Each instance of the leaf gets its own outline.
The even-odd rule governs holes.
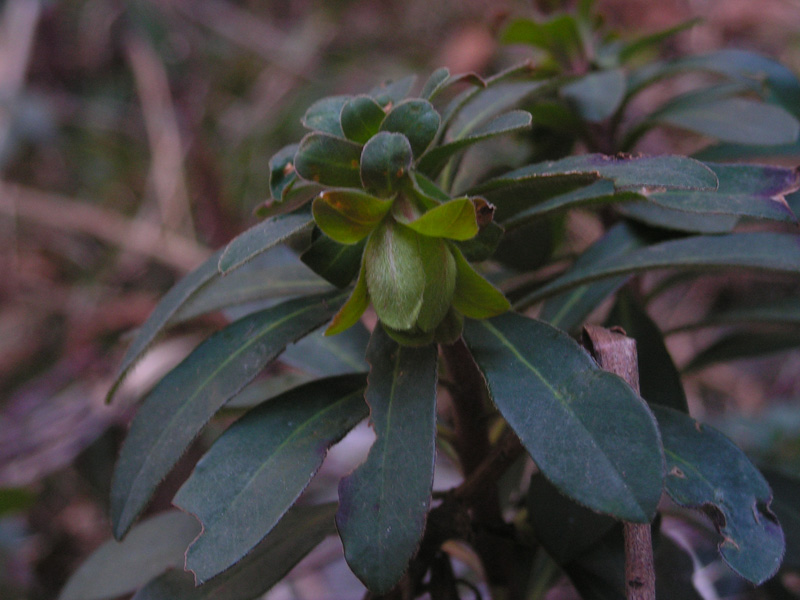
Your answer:
[[[471,145],[494,137],[519,131],[529,128],[531,124],[531,114],[521,110],[516,110],[501,115],[495,118],[488,123],[448,143],[432,148],[419,160],[418,167],[423,173],[433,176],[440,171],[454,154]]]
[[[762,469],[763,474],[774,493],[773,500],[770,507],[777,516],[785,534],[786,550],[782,566],[786,568],[797,569],[800,565],[800,481],[794,476],[771,469]]]
[[[294,160],[299,144],[291,144],[285,146],[274,155],[269,161],[270,177],[269,185],[272,198],[280,203],[283,199],[283,194],[289,184],[296,180],[296,175],[294,167]]]
[[[549,52],[563,66],[567,66],[572,59],[580,55],[583,51],[583,43],[578,24],[572,15],[563,14],[555,16],[547,21],[539,23],[528,19],[517,19],[508,26],[501,37],[501,41],[507,44],[524,43]]]
[[[452,301],[453,307],[462,314],[467,317],[475,319],[481,319],[498,315],[510,309],[510,304],[504,295],[473,269],[458,249],[453,249],[453,254],[456,266],[456,283]]]
[[[663,42],[679,33],[689,29],[701,23],[702,19],[698,18],[694,18],[656,32],[639,37],[624,44],[619,52],[619,60],[622,62],[627,62],[640,53],[648,50],[659,45]]]
[[[99,600],[115,598],[132,592],[168,569],[183,566],[185,549],[200,532],[200,524],[192,517],[175,509],[150,518],[135,527],[123,542],[112,540],[105,543],[92,553],[71,577],[59,595],[59,600]]]
[[[586,283],[604,278],[630,274],[648,270],[676,267],[685,270],[716,270],[724,268],[750,269],[792,274],[800,273],[800,236],[789,234],[762,232],[749,232],[712,236],[696,236],[668,241],[607,258],[591,266],[574,267],[555,280],[531,293],[519,301],[519,305],[525,306]]]
[[[356,324],[369,305],[369,297],[367,285],[366,260],[363,260],[358,278],[355,287],[345,303],[337,313],[333,317],[325,331],[325,335],[330,336],[335,335],[344,331]]]
[[[232,240],[218,258],[219,273],[225,274],[241,266],[258,255],[283,242],[299,232],[309,227],[313,222],[313,218],[306,214],[289,214],[271,218],[247,230]]]
[[[249,554],[229,570],[203,585],[195,587],[193,575],[180,571],[171,571],[152,581],[134,596],[134,600],[251,600],[262,595],[277,583],[304,557],[326,537],[335,533],[334,516],[336,508],[335,503],[313,506],[296,506],[290,509],[268,536]]]
[[[626,83],[625,72],[621,69],[610,69],[584,75],[577,80],[562,87],[560,91],[561,95],[573,105],[582,118],[590,122],[600,122],[612,116],[620,106],[624,98],[626,90]]]
[[[364,325],[357,323],[346,331],[333,337],[323,335],[322,331],[313,333],[287,348],[281,356],[281,362],[316,376],[329,376],[343,374],[365,372],[369,369],[364,357],[370,334]]]
[[[381,106],[385,107],[399,103],[402,100],[408,95],[416,80],[416,75],[410,75],[395,81],[387,81],[373,88],[369,93]]]
[[[159,382],[148,395],[134,419],[116,465],[112,483],[111,502],[111,517],[115,537],[121,538],[144,508],[158,485],[212,416],[250,381],[290,343],[312,331],[329,319],[345,297],[339,291],[336,295],[326,294],[291,300],[239,320],[209,337],[182,362]]]
[[[176,494],[173,504],[196,516],[204,526],[202,532],[186,552],[186,568],[194,572],[198,583],[205,582],[235,564],[262,540],[296,501],[320,467],[329,449],[369,413],[362,394],[367,378],[360,374],[321,379],[298,387],[250,411],[222,434],[196,466],[192,474]]]
[[[136,337],[126,352],[108,393],[106,397],[106,402],[110,402],[113,398],[120,385],[133,367],[153,342],[159,336],[176,313],[194,294],[218,275],[218,263],[223,251],[219,250],[206,260],[197,268],[175,284],[163,297],[145,322],[139,329]]]
[[[322,233],[300,256],[301,260],[316,273],[339,288],[347,287],[357,275],[359,271],[365,242],[354,244],[339,244]]]
[[[381,131],[369,140],[363,149],[361,156],[360,179],[365,188],[383,197],[388,197],[396,191],[400,182],[410,170],[412,161],[412,151],[409,141],[403,134]]]
[[[690,323],[681,326],[667,332],[667,334],[686,330],[723,325],[747,323],[764,323],[800,325],[800,304],[795,297],[791,297],[759,305],[733,307],[727,310],[715,311],[704,317],[702,321]]]
[[[473,238],[478,232],[475,207],[473,201],[468,198],[457,198],[439,205],[428,211],[418,218],[403,224],[418,233],[427,236],[463,241]]]
[[[385,119],[380,126],[380,130],[404,134],[411,146],[413,157],[420,157],[434,139],[440,126],[440,117],[429,101],[422,99],[408,99],[398,104],[387,114]]]
[[[416,551],[423,533],[431,497],[435,450],[436,411],[437,353],[435,346],[412,348],[396,345],[378,325],[373,333],[368,350],[368,358],[371,368],[366,395],[376,439],[365,462],[339,483],[339,505],[336,521],[349,567],[373,594],[383,594],[391,590],[404,573],[410,560]]]
[[[632,522],[647,523],[654,517],[663,486],[663,456],[655,420],[645,404],[623,380],[603,370],[566,334],[544,323],[513,313],[508,313],[489,320],[465,323],[464,338],[488,384],[492,399],[510,426],[514,430],[540,470],[562,493],[593,510]]]
[[[386,115],[383,109],[372,97],[364,95],[351,98],[344,104],[341,110],[341,127],[345,136],[350,140],[361,144],[365,143],[378,132],[381,124]]]
[[[314,201],[312,205],[312,210],[315,222],[323,232],[335,241],[344,244],[354,244],[365,238],[378,224],[388,212],[392,205],[391,200],[384,200],[358,190],[346,189],[334,189],[322,192]]]
[[[450,308],[456,284],[457,277],[456,262],[450,249],[443,239],[420,236],[418,240],[418,246],[424,270],[425,284],[423,291],[422,304],[415,325],[424,332],[429,332],[435,330],[445,317]]]
[[[430,101],[447,83],[450,78],[450,71],[445,67],[440,67],[433,72],[425,83],[420,93],[420,97]]]
[[[683,369],[686,373],[696,371],[716,363],[757,357],[795,349],[800,347],[800,332],[782,331],[773,333],[739,332],[733,333],[723,337],[696,355]]]
[[[720,553],[728,565],[741,576],[758,586],[773,575],[780,565],[784,551],[784,536],[776,518],[769,508],[772,494],[764,478],[741,451],[726,437],[710,426],[701,424],[685,414],[660,406],[653,406],[662,435],[667,463],[666,491],[674,501],[683,506],[700,509],[708,514],[723,539],[719,546]]]
[[[777,106],[742,98],[735,97],[719,99],[706,103],[693,103],[659,111],[650,118],[656,122],[670,125],[711,137],[724,142],[763,145],[789,144],[795,141],[800,133],[800,123],[787,111]]]
[[[361,184],[359,173],[359,163],[362,146],[351,141],[323,133],[309,133],[301,141],[295,159],[295,168],[298,174],[307,181],[318,183],[327,186],[359,188]]]
[[[645,309],[636,302],[631,293],[621,293],[606,321],[609,326],[621,326],[628,336],[636,340],[636,345],[639,370],[640,394],[648,403],[662,405],[685,413],[689,412],[687,400],[679,373],[664,342],[662,334],[658,327],[650,318]]]
[[[457,242],[456,245],[468,261],[475,262],[481,262],[488,259],[493,255],[499,244],[504,234],[504,228],[492,222],[481,228],[476,236],[466,241]]]
[[[653,203],[644,202],[630,202],[617,207],[617,211],[629,219],[649,226],[672,231],[709,234],[729,233],[733,231],[739,222],[739,218],[735,216],[691,213],[686,211],[670,209]]]
[[[418,234],[407,228],[388,219],[379,226],[368,239],[364,255],[366,274],[366,281],[368,292],[380,320],[393,329],[403,330],[411,328],[415,323],[421,309],[425,284],[425,267],[418,248]]]
[[[301,119],[303,126],[310,130],[329,134],[340,138],[344,136],[340,122],[340,116],[343,106],[350,100],[351,96],[340,95],[323,98],[313,103],[306,111],[304,115]]]

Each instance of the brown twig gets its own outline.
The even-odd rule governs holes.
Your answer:
[[[625,582],[626,596],[628,600],[655,600],[655,574],[650,524],[624,522],[625,555]],[[626,336],[624,333],[587,324],[584,328],[584,337],[590,350],[601,367],[623,378],[634,390],[639,391],[638,363],[635,340]]]

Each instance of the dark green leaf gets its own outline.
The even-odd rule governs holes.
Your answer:
[[[523,210],[504,220],[504,225],[509,229],[540,218],[544,216],[580,207],[611,202],[621,202],[631,198],[640,198],[639,194],[632,194],[628,192],[621,192],[617,194],[613,181],[602,179],[592,183],[546,199]],[[518,193],[518,190],[510,190],[510,193]]]
[[[173,509],[150,518],[135,527],[123,542],[112,540],[105,543],[92,553],[89,557],[70,578],[59,596],[59,600],[101,600],[115,598],[132,592],[168,569],[183,566],[185,549],[200,532],[200,524],[191,516]]]
[[[121,538],[147,504],[157,486],[212,416],[250,381],[290,343],[312,331],[329,319],[344,299],[344,294],[336,293],[291,300],[239,320],[207,339],[153,388],[134,419],[116,466],[112,483],[111,514],[115,537]]]
[[[697,236],[668,241],[618,255],[612,256],[592,265],[572,268],[560,277],[520,300],[518,304],[525,306],[595,280],[649,270],[674,267],[689,270],[714,270],[726,268],[750,269],[792,274],[800,273],[800,235],[765,232],[750,232],[713,236]]]
[[[695,18],[683,22],[671,27],[640,37],[625,43],[619,51],[619,61],[626,62],[632,59],[633,57],[642,52],[658,46],[663,42],[681,32],[700,24],[702,20],[699,18]]]
[[[446,84],[450,78],[450,71],[446,67],[442,67],[435,70],[429,77],[425,83],[420,93],[420,97],[429,100],[437,94]]]
[[[610,69],[584,75],[576,81],[562,87],[560,91],[562,96],[573,105],[577,112],[586,120],[592,122],[602,121],[614,114],[621,104],[626,91],[626,80],[624,71],[620,69]]]
[[[224,250],[218,260],[218,268],[220,273],[225,274],[239,267],[257,256],[283,242],[299,232],[309,227],[313,222],[313,218],[307,214],[289,214],[271,218],[247,230],[232,240]]]
[[[305,372],[320,376],[329,376],[342,374],[366,372],[368,367],[364,357],[370,333],[363,324],[357,323],[346,331],[335,336],[324,336],[321,331],[307,336],[295,344],[288,347],[281,357],[281,361]]]
[[[386,116],[384,110],[372,97],[364,95],[349,99],[343,106],[341,112],[341,126],[345,136],[350,140],[363,144],[379,131],[381,123]]]
[[[540,470],[560,491],[591,509],[629,521],[644,523],[653,519],[663,486],[663,457],[656,423],[645,404],[622,379],[603,370],[566,334],[544,323],[512,313],[488,320],[466,322],[464,337],[488,384],[493,401],[518,436]]]
[[[452,253],[455,259],[456,271],[456,279],[455,288],[452,299],[452,304],[454,308],[466,317],[477,319],[481,319],[498,315],[510,309],[510,304],[504,295],[473,269],[458,249],[453,249]]]
[[[617,211],[634,221],[655,227],[672,231],[709,234],[728,233],[734,230],[739,221],[738,217],[729,215],[701,214],[671,209],[649,202],[644,201],[640,202],[629,202],[617,207]]]
[[[366,396],[376,439],[365,462],[341,482],[339,488],[340,505],[335,519],[344,546],[346,559],[352,570],[374,594],[387,593],[399,580],[416,550],[424,530],[431,494],[435,453],[437,354],[436,347],[414,348],[397,346],[378,325],[373,333],[368,350],[368,358],[371,368]]]
[[[742,452],[726,437],[710,426],[701,424],[685,414],[660,406],[653,406],[662,435],[667,464],[666,489],[671,498],[680,505],[700,509],[707,513],[723,538],[719,546],[722,557],[738,574],[758,586],[776,572],[781,562],[784,551],[784,535],[769,506],[773,495],[763,477]]]
[[[402,100],[408,95],[416,80],[416,75],[411,75],[395,81],[388,81],[380,85],[373,88],[369,93],[381,106],[385,107],[399,103]]]
[[[412,150],[408,139],[402,134],[382,131],[369,140],[363,149],[361,156],[360,179],[365,188],[383,197],[392,195],[397,189],[400,181],[406,176],[410,169],[412,161]]]
[[[511,23],[502,35],[501,40],[506,44],[524,43],[548,51],[562,66],[566,66],[575,58],[581,55],[583,48],[583,44],[578,24],[573,16],[564,14],[556,16],[547,21],[539,23],[526,19],[519,19]]]
[[[314,201],[312,207],[313,216],[318,227],[329,237],[335,241],[344,244],[354,244],[362,240],[372,231],[388,212],[392,206],[391,200],[384,200],[358,190],[348,189],[334,189],[322,192]]]
[[[687,324],[667,332],[671,333],[684,330],[723,325],[747,323],[764,323],[800,325],[800,303],[795,296],[776,301],[759,305],[737,307],[722,311],[716,311],[704,317],[702,321]]]
[[[471,199],[467,198],[458,198],[437,206],[416,219],[404,224],[421,235],[444,238],[462,241],[473,238],[478,232],[475,207]]]
[[[149,583],[134,596],[134,600],[252,600],[262,595],[278,582],[304,557],[326,537],[335,533],[334,516],[336,505],[332,503],[318,506],[296,506],[290,509],[268,536],[248,555],[226,572],[199,587],[195,587],[194,577],[189,573],[178,571],[171,571]]]
[[[186,568],[194,572],[199,583],[205,582],[236,563],[262,540],[295,502],[320,467],[328,449],[369,414],[362,394],[367,378],[361,374],[322,379],[300,386],[250,411],[224,432],[200,461],[173,500],[174,505],[198,517],[203,526],[202,534],[192,543],[186,555]]]
[[[496,223],[492,222],[481,228],[476,236],[467,241],[457,242],[456,245],[468,261],[475,262],[481,262],[490,258],[494,253],[498,246],[504,233],[504,229]]]
[[[234,411],[239,412],[251,409],[287,391],[314,380],[316,377],[303,373],[288,370],[277,374],[271,374],[265,378],[257,379],[249,384],[224,405],[223,411]]]
[[[271,196],[274,200],[279,202],[283,200],[283,192],[291,182],[296,181],[296,175],[294,167],[294,158],[299,147],[299,144],[292,144],[282,148],[269,160],[270,178],[270,188]]]
[[[369,306],[369,296],[367,286],[366,260],[362,260],[361,269],[355,287],[345,303],[341,308],[334,316],[325,331],[325,336],[335,335],[344,331],[355,325]]]
[[[180,308],[199,290],[213,279],[219,275],[218,264],[223,251],[219,250],[210,257],[196,269],[179,281],[166,293],[145,322],[139,329],[136,337],[124,356],[105,401],[110,402],[118,388],[131,369],[157,337],[161,334],[169,322]]]
[[[432,105],[427,100],[419,99],[410,99],[397,104],[388,114],[380,126],[380,130],[404,134],[410,143],[414,157],[420,157],[434,139],[439,128],[441,118]]]
[[[730,334],[718,340],[695,356],[688,365],[683,368],[685,372],[695,371],[716,363],[757,357],[800,348],[800,332],[783,331],[772,333],[738,332]]]
[[[335,136],[340,137],[344,136],[340,122],[340,115],[343,107],[351,97],[342,95],[323,98],[317,101],[308,108],[301,120],[302,124],[307,128],[311,130],[326,133]]]
[[[305,136],[301,141],[295,159],[295,168],[298,174],[306,180],[328,186],[360,188],[359,163],[362,149],[361,145],[347,140],[322,133],[312,133]]]
[[[783,563],[783,567],[796,569],[800,568],[800,482],[796,477],[770,469],[762,469],[763,474],[773,491],[774,495],[771,507],[777,516],[784,532],[786,544],[786,551]]]
[[[642,397],[651,404],[657,404],[688,413],[688,406],[680,375],[664,343],[662,333],[643,308],[634,299],[631,293],[623,293],[618,296],[617,301],[606,321],[609,326],[621,326],[628,336],[636,340],[639,371],[640,391]]]
[[[365,242],[357,244],[339,244],[322,233],[300,257],[303,262],[316,273],[339,288],[343,288],[349,285],[359,272]]]

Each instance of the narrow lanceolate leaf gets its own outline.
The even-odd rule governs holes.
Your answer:
[[[281,361],[302,371],[317,376],[328,376],[353,373],[368,372],[368,366],[364,359],[370,333],[363,324],[357,324],[336,337],[325,336],[322,331],[315,332],[287,348],[281,356]]]
[[[242,558],[268,534],[297,499],[320,467],[328,449],[368,414],[363,395],[366,378],[361,374],[322,379],[300,386],[250,411],[222,434],[198,464],[190,477],[175,496],[174,504],[199,518],[203,526],[203,532],[189,548],[186,557],[186,568],[194,572],[198,582],[204,582],[227,569]]]
[[[467,318],[480,319],[496,316],[510,309],[510,304],[504,295],[473,269],[458,249],[453,248],[452,252],[456,263],[456,283],[452,301],[453,307]]]
[[[467,198],[458,198],[437,206],[416,219],[405,224],[411,229],[425,236],[437,237],[463,241],[473,238],[478,232],[475,207],[471,199]]]
[[[336,313],[325,331],[325,336],[335,335],[344,331],[355,325],[366,310],[369,305],[369,299],[365,261],[363,261],[355,287],[347,300],[340,310]]]
[[[493,401],[528,451],[542,473],[563,493],[591,509],[628,521],[647,523],[653,518],[662,491],[664,474],[662,449],[655,420],[645,404],[623,380],[602,370],[568,335],[544,323],[512,313],[483,321],[469,321],[465,324],[464,337],[488,384]]]
[[[800,325],[800,303],[795,296],[780,300],[757,305],[732,307],[728,310],[716,312],[708,315],[701,321],[686,324],[666,332],[667,335],[678,331],[725,325],[748,323],[759,323]]]
[[[249,229],[232,240],[225,249],[218,260],[219,272],[224,274],[244,264],[248,261],[312,225],[314,219],[308,214],[289,214],[271,218]]]
[[[182,571],[171,571],[152,581],[134,596],[135,600],[251,600],[260,597],[283,578],[291,569],[326,537],[335,534],[334,514],[336,509],[335,503],[314,506],[296,506],[290,509],[268,536],[246,556],[229,570],[201,586],[195,587],[193,574]]]
[[[150,518],[134,528],[124,542],[110,541],[97,548],[70,578],[59,596],[59,600],[104,600],[129,594],[170,568],[182,568],[187,547],[200,532],[200,525],[192,516],[173,510]]]
[[[592,122],[602,121],[613,115],[623,100],[626,90],[626,82],[624,70],[620,69],[611,69],[588,74],[573,82],[562,87],[560,92],[563,97],[573,104],[578,113],[586,120]]]
[[[390,209],[392,205],[391,200],[378,198],[358,190],[345,189],[323,191],[315,200],[312,206],[314,219],[320,229],[333,240],[343,244],[354,244],[365,238],[377,225]]]
[[[345,136],[352,141],[363,144],[379,131],[380,125],[386,115],[383,109],[372,97],[364,95],[352,98],[343,105],[341,112],[341,126]]]
[[[435,409],[437,370],[437,353],[434,346],[415,348],[399,346],[378,326],[373,333],[368,350],[368,361],[371,365],[366,397],[376,435],[376,439],[365,462],[339,484],[339,506],[336,521],[349,567],[374,594],[384,594],[394,587],[405,571],[418,546],[423,533],[430,503],[435,451]]]
[[[359,162],[361,151],[361,145],[348,140],[323,133],[313,133],[306,135],[301,141],[295,159],[295,168],[298,174],[305,180],[329,186],[348,187],[360,187]]]
[[[432,105],[426,100],[417,98],[406,100],[396,105],[386,116],[379,128],[384,131],[400,133],[406,136],[411,146],[415,158],[420,157],[436,136],[440,125],[440,117]]]
[[[684,368],[684,372],[695,371],[716,363],[751,358],[755,358],[789,350],[800,348],[800,332],[794,331],[782,331],[769,333],[738,332],[727,335],[718,340],[695,356]]]
[[[222,254],[221,250],[215,253],[196,269],[182,279],[167,292],[141,327],[136,337],[124,356],[112,386],[107,395],[106,401],[110,402],[119,386],[131,369],[152,343],[163,331],[169,322],[180,308],[195,294],[219,274],[217,265]]]
[[[437,174],[450,158],[459,151],[478,142],[498,136],[508,134],[529,128],[533,119],[527,111],[515,110],[499,116],[459,138],[444,144],[433,148],[420,159],[418,167],[422,172],[432,176]]]
[[[114,536],[121,538],[148,503],[155,489],[208,421],[227,401],[235,395],[290,343],[319,327],[330,318],[344,299],[344,295],[340,292],[291,300],[239,320],[207,339],[180,364],[163,378],[149,394],[136,416],[120,453],[112,482],[111,513]]]
[[[750,232],[713,236],[697,236],[665,242],[623,254],[613,256],[592,265],[572,268],[560,277],[525,297],[519,304],[527,305],[589,282],[615,276],[640,272],[648,270],[674,267],[686,270],[715,270],[727,268],[742,268],[789,274],[800,274],[800,235],[762,232]]]
[[[655,405],[654,410],[661,431],[667,463],[666,490],[672,499],[680,505],[700,509],[707,513],[723,538],[718,548],[724,560],[741,576],[757,585],[771,577],[779,568],[784,552],[784,538],[782,530],[769,506],[772,498],[770,488],[762,476],[742,452],[729,439],[713,428],[699,423],[685,414]]]
[[[343,106],[350,100],[349,96],[340,95],[323,98],[312,104],[306,111],[301,120],[302,124],[307,128],[311,130],[327,133],[334,136],[342,137],[344,136],[340,122],[340,116]]]

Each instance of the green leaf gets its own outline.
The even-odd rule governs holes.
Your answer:
[[[308,228],[313,222],[313,218],[307,214],[289,214],[271,218],[247,230],[232,240],[218,258],[218,269],[223,275],[241,266],[245,263],[288,239],[292,236]]]
[[[383,197],[390,196],[397,190],[399,183],[407,174],[411,168],[412,158],[412,151],[409,141],[403,134],[381,131],[369,140],[364,147],[361,155],[360,180],[365,188]]]
[[[475,262],[481,262],[488,259],[493,255],[499,244],[504,234],[504,228],[494,222],[492,222],[481,228],[476,236],[466,241],[457,242],[456,245],[468,261]]]
[[[734,230],[739,221],[739,217],[728,215],[700,214],[666,208],[646,201],[640,202],[629,202],[617,207],[618,212],[630,219],[643,224],[662,229],[681,232],[710,234],[729,233]]]
[[[300,122],[309,130],[326,133],[340,138],[344,136],[340,120],[340,116],[343,106],[350,100],[351,96],[342,95],[323,98],[313,103],[306,111]]]
[[[418,218],[403,224],[422,235],[463,241],[473,238],[478,232],[475,207],[473,201],[468,198],[457,198],[439,205],[428,211]]]
[[[663,42],[677,34],[693,27],[701,23],[702,19],[698,18],[694,18],[673,26],[635,39],[625,43],[619,51],[619,60],[626,63],[638,54],[642,52],[658,46]]]
[[[626,90],[626,83],[625,72],[621,69],[610,69],[584,75],[577,80],[562,87],[560,91],[561,95],[574,106],[578,113],[586,120],[592,122],[600,122],[612,116],[620,106],[624,98]]]
[[[452,253],[454,257],[456,266],[456,283],[452,301],[453,307],[462,314],[467,317],[475,319],[483,319],[501,314],[510,309],[510,304],[504,295],[473,269],[458,249],[454,248]]]
[[[425,267],[418,247],[419,235],[406,227],[387,219],[369,236],[364,255],[367,290],[380,320],[392,328],[400,330],[410,329],[416,322],[422,305],[425,282]]]
[[[369,93],[381,106],[385,107],[397,104],[408,95],[416,80],[416,75],[410,75],[395,81],[387,81],[373,88]]]
[[[284,147],[275,154],[269,161],[270,177],[269,185],[272,198],[280,203],[283,199],[283,194],[289,184],[296,180],[296,175],[294,167],[294,158],[299,147],[299,144],[292,144]]]
[[[684,372],[692,372],[717,363],[757,357],[795,349],[800,347],[800,332],[786,331],[772,333],[738,332],[724,336],[696,355],[684,368]]]
[[[419,99],[408,99],[398,104],[387,114],[385,119],[380,126],[380,130],[403,134],[409,141],[414,157],[420,157],[434,139],[440,126],[440,117],[432,105],[427,100]]]
[[[239,320],[211,336],[159,382],[148,395],[134,419],[115,468],[111,497],[111,516],[115,538],[121,538],[147,504],[156,488],[211,417],[250,381],[290,343],[312,331],[329,319],[345,297],[339,291],[336,295],[326,294],[291,300]]]
[[[647,523],[654,517],[663,486],[663,456],[655,420],[645,404],[622,379],[603,370],[566,334],[544,323],[511,312],[489,320],[465,323],[464,339],[487,381],[492,399],[505,419],[516,433],[540,470],[561,492],[593,510],[628,521]]]
[[[392,206],[391,200],[384,200],[358,190],[346,189],[334,189],[322,192],[314,201],[312,205],[312,210],[315,222],[323,232],[335,241],[344,244],[354,244],[365,238],[378,224],[388,212]]]
[[[425,83],[420,93],[420,97],[429,100],[435,96],[447,83],[450,78],[450,71],[445,67],[440,67],[433,72]]]
[[[198,517],[203,526],[202,534],[192,543],[186,555],[186,568],[194,572],[199,583],[205,582],[235,564],[262,540],[296,501],[320,467],[329,449],[369,413],[362,394],[367,378],[360,374],[322,379],[300,386],[250,411],[224,432],[200,461],[172,501],[176,506]]]
[[[332,319],[325,331],[325,335],[329,336],[338,334],[348,329],[356,324],[369,305],[369,297],[367,285],[366,260],[362,260],[361,269],[355,286],[351,294],[345,303]]]
[[[0,518],[12,513],[24,511],[33,505],[36,501],[36,495],[29,490],[17,488],[0,488]]]
[[[365,241],[357,244],[339,244],[322,233],[301,255],[301,260],[316,273],[339,288],[347,287],[357,275],[360,268]]]
[[[547,21],[538,23],[528,19],[517,19],[508,26],[500,38],[502,42],[508,44],[527,44],[549,52],[562,66],[566,66],[583,52],[583,44],[578,25],[573,16],[564,14],[556,16]]]
[[[281,356],[281,362],[316,376],[328,376],[352,373],[359,373],[368,371],[368,366],[364,358],[366,349],[370,334],[364,325],[357,323],[352,327],[342,333],[332,337],[323,335],[322,331],[311,334],[288,348]]]
[[[683,506],[700,509],[706,512],[723,538],[719,546],[720,553],[728,565],[741,576],[757,585],[767,580],[778,570],[784,551],[784,536],[776,518],[769,508],[772,494],[764,478],[741,451],[726,437],[710,426],[701,424],[685,414],[660,406],[653,406],[662,435],[667,464],[666,491],[674,501]]]
[[[800,273],[800,235],[765,232],[749,232],[712,236],[696,236],[664,242],[622,254],[609,257],[593,265],[572,268],[563,275],[520,300],[518,304],[525,306],[595,280],[649,270],[675,267],[686,270],[715,270],[727,268],[750,269],[791,274]]]
[[[423,291],[422,305],[415,323],[423,332],[434,331],[449,311],[457,280],[457,269],[455,260],[449,247],[443,239],[425,237],[421,235],[418,239],[418,247],[424,270],[425,284]]]
[[[796,569],[800,567],[800,481],[794,476],[774,470],[762,468],[763,474],[774,493],[773,501],[770,507],[777,516],[785,534],[786,550],[782,567]]]
[[[379,131],[381,123],[386,116],[384,110],[372,97],[364,95],[351,98],[344,104],[341,110],[341,126],[344,134],[348,139],[361,144],[365,143]]]
[[[201,586],[195,587],[194,577],[189,573],[178,571],[171,571],[152,581],[134,596],[134,600],[251,600],[262,595],[278,582],[304,557],[326,537],[335,534],[334,515],[336,508],[335,503],[313,506],[296,506],[290,509],[268,536],[249,554],[229,570]]]
[[[371,368],[366,395],[376,439],[365,462],[339,484],[340,502],[336,522],[344,547],[346,559],[351,569],[373,594],[383,594],[391,590],[406,570],[409,561],[416,551],[423,533],[430,503],[435,453],[437,358],[436,347],[413,348],[397,346],[378,325],[373,333],[368,350],[368,358]]]
[[[153,342],[164,330],[177,311],[199,290],[213,279],[219,275],[218,264],[223,250],[219,250],[206,260],[197,268],[175,284],[163,297],[143,325],[139,328],[137,336],[127,350],[109,391],[106,397],[106,403],[111,401],[120,385],[133,367]]]
[[[698,322],[689,323],[668,331],[667,334],[698,328],[747,323],[754,323],[800,325],[800,304],[795,296],[759,305],[733,307],[723,311],[715,311],[708,315]]]
[[[688,405],[680,375],[665,345],[661,331],[651,319],[643,307],[638,304],[631,293],[623,293],[618,296],[617,301],[607,319],[608,326],[621,326],[628,336],[636,340],[636,345],[639,370],[640,394],[649,404],[657,404],[688,413]]]
[[[306,180],[328,186],[357,188],[361,186],[361,182],[359,174],[359,162],[363,146],[354,142],[323,133],[312,133],[307,135],[301,140],[295,159],[295,168],[298,174]]]
[[[134,528],[122,543],[112,540],[105,543],[92,553],[71,577],[59,595],[59,600],[101,600],[114,598],[131,593],[169,568],[183,567],[185,550],[200,532],[200,524],[191,516],[176,510],[172,510],[151,517]]]
[[[463,149],[478,142],[502,135],[513,133],[529,128],[531,124],[531,114],[521,110],[516,110],[498,116],[486,124],[471,131],[463,136],[444,144],[433,148],[420,158],[418,167],[422,172],[432,176],[438,173],[453,155]]]

